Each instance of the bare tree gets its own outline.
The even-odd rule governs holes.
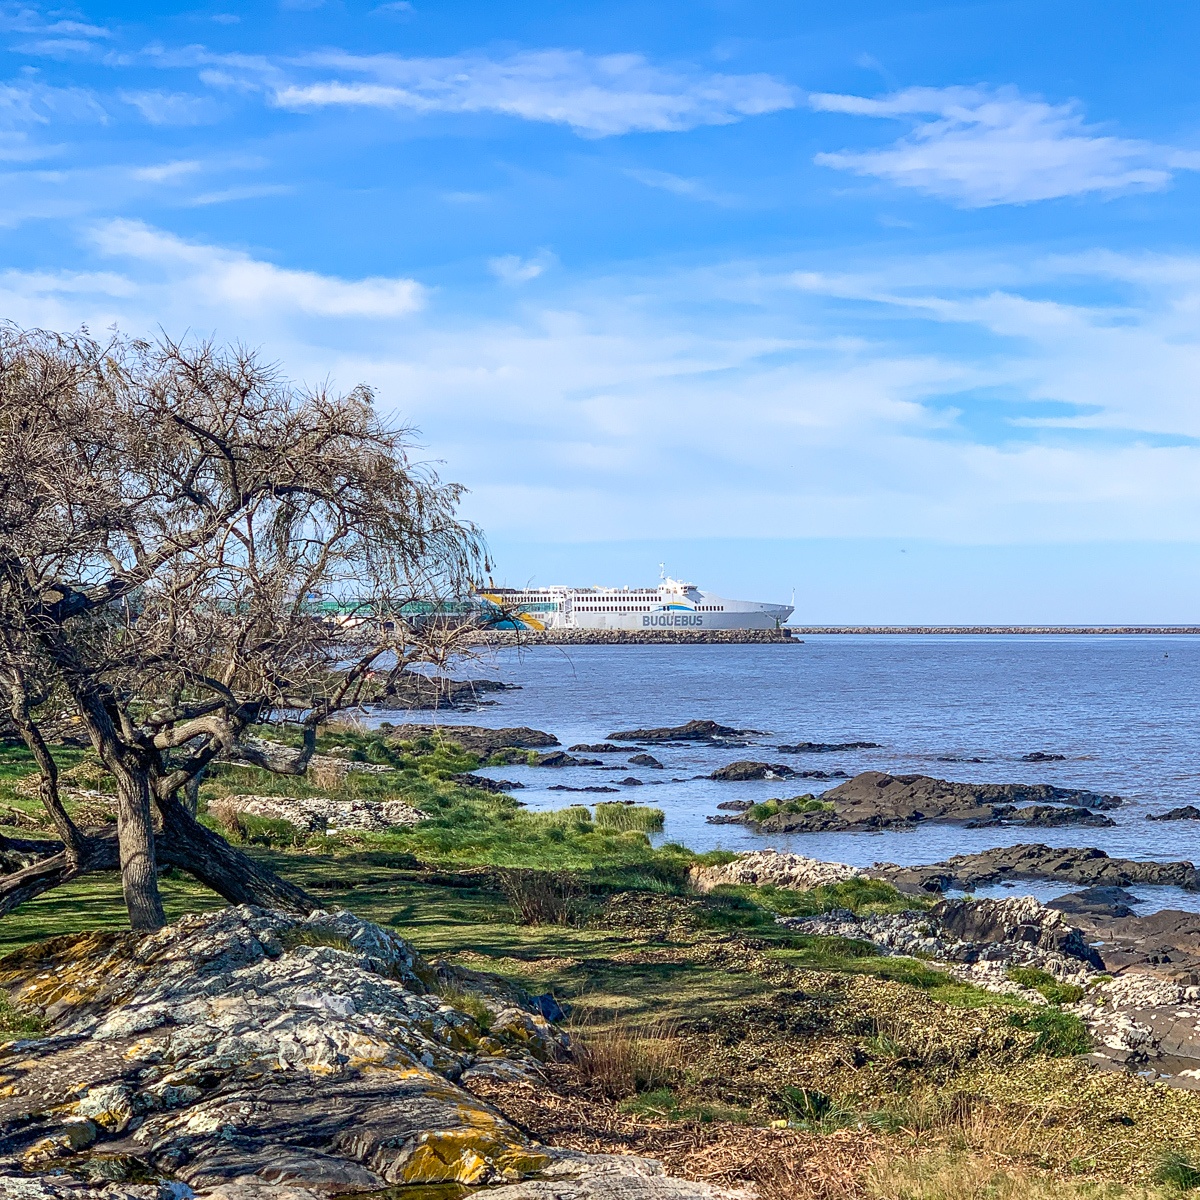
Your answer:
[[[42,770],[42,797],[62,839],[62,854],[0,879],[0,911],[82,871],[119,865],[132,927],[154,929],[165,922],[155,876],[164,863],[181,867],[230,900],[312,908],[315,902],[202,826],[182,799],[218,755],[242,756],[274,770],[302,773],[315,749],[317,729],[331,714],[387,692],[396,675],[418,659],[439,657],[439,640],[412,620],[414,603],[463,594],[484,560],[477,531],[456,517],[461,490],[411,461],[409,432],[381,421],[364,386],[344,395],[296,388],[244,349],[71,336],[3,327],[0,334],[0,672],[13,719]],[[51,691],[66,698],[81,718],[96,752],[116,781],[117,846],[75,828],[58,798],[54,767],[32,714]],[[291,715],[305,731],[300,750],[266,756],[246,732],[283,712]]]

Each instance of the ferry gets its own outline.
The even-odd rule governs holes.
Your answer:
[[[493,627],[524,628],[532,630],[585,629],[633,631],[669,629],[688,630],[771,630],[780,628],[793,612],[792,605],[732,600],[698,588],[695,584],[664,577],[657,587],[625,588],[548,586],[543,588],[516,589],[493,587],[481,588],[477,594]]]

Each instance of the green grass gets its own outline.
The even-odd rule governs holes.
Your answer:
[[[717,895],[738,896],[779,916],[800,917],[813,916],[838,908],[848,909],[860,915],[918,910],[928,907],[931,901],[902,893],[886,882],[857,877],[803,891],[773,886],[721,885],[711,894]]]
[[[763,821],[770,817],[781,813],[788,814],[798,814],[822,811],[833,811],[833,803],[823,802],[810,795],[805,795],[786,799],[773,798],[754,805],[745,814],[747,819],[758,822]]]
[[[1008,979],[1020,985],[1037,991],[1051,1004],[1058,1005],[1075,1003],[1083,997],[1085,989],[1077,985],[1062,983],[1049,973],[1038,968],[1013,966],[1007,970],[1006,975]]]
[[[1085,1024],[1079,1018],[1055,1008],[1035,1008],[1014,1012],[1008,1019],[1013,1026],[1023,1031],[1037,1033],[1033,1048],[1035,1053],[1053,1057],[1065,1057],[1087,1053],[1091,1048],[1092,1043]]]
[[[595,805],[594,822],[597,827],[619,830],[638,830],[646,833],[661,832],[664,827],[665,815],[662,809],[643,806],[609,802],[600,802]]]

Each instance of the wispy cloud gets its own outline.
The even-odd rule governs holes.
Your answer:
[[[910,132],[885,149],[817,154],[815,161],[821,165],[888,180],[969,207],[1016,204],[1094,193],[1113,195],[1130,191],[1162,189],[1178,169],[1200,169],[1200,153],[1163,147],[1150,142],[1113,136],[1086,122],[1076,103],[1056,104],[1025,97],[1014,89],[979,88],[911,88],[876,99],[848,95],[812,94],[809,104],[819,111],[904,120],[911,124]]]
[[[391,318],[408,316],[423,306],[424,290],[414,279],[374,277],[351,281],[307,271],[286,269],[233,250],[190,242],[136,221],[117,220],[98,225],[93,232],[94,245],[106,256],[149,264],[169,277],[173,286],[187,286],[205,295],[208,305],[227,305],[232,312],[292,312],[312,316],[337,317]]]
[[[698,179],[682,177],[669,172],[652,169],[626,169],[625,174],[646,186],[689,199],[716,204],[722,206],[731,206],[740,203],[737,198],[713,190]]]
[[[179,160],[133,169],[131,174],[134,179],[143,182],[166,184],[176,184],[203,170],[203,163],[193,160]]]
[[[528,282],[540,276],[558,260],[550,251],[544,249],[529,259],[513,254],[490,258],[488,264],[491,272],[504,283],[515,285]]]
[[[542,50],[495,59],[479,55],[419,59],[384,55],[362,56],[340,53],[310,56],[299,65],[335,73],[334,77],[305,82],[293,81],[274,88],[272,103],[294,111],[333,107],[367,107],[421,113],[497,113],[534,121],[566,125],[582,136],[601,137],[638,132],[666,132],[733,123],[743,118],[793,107],[793,89],[768,74],[728,75],[661,67],[636,54],[594,56],[571,50]]]
[[[211,96],[166,92],[159,90],[121,91],[118,96],[122,101],[134,107],[149,124],[160,126],[193,126],[211,123],[220,117],[220,106]]]

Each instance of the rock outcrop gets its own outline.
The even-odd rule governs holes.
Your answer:
[[[1076,825],[1111,826],[1114,822],[1097,810],[1114,807],[1121,803],[1117,797],[1047,785],[958,783],[921,775],[896,775],[868,770],[823,793],[820,799],[833,807],[825,811],[777,812],[759,821],[748,815],[744,821],[765,833],[790,833],[840,831],[853,832],[912,826],[925,822],[958,823],[968,827],[1023,824],[1032,827]],[[726,777],[714,772],[712,778],[769,778],[774,776],[748,773],[752,767],[777,772],[788,768],[756,763],[736,763],[725,769],[747,772]]]
[[[744,853],[727,864],[693,867],[689,872],[689,884],[699,892],[706,893],[723,884],[762,886],[766,885],[803,890],[862,876],[862,870],[842,863],[825,861],[772,850]]]
[[[499,750],[510,747],[529,749],[539,749],[559,746],[559,740],[551,734],[527,727],[507,727],[494,729],[470,725],[447,725],[413,724],[391,725],[384,724],[380,726],[386,733],[389,741],[412,741],[425,738],[457,744],[465,750],[484,758]]]
[[[727,782],[735,782],[753,780],[784,780],[796,777],[796,771],[785,764],[771,764],[764,762],[745,760],[738,760],[714,771],[707,777],[712,780]]]
[[[883,879],[904,890],[938,892],[954,888],[972,890],[977,886],[1010,880],[1054,880],[1089,886],[1106,885],[1125,887],[1137,884],[1169,884],[1193,891],[1200,891],[1200,875],[1190,861],[1148,862],[1109,857],[1104,851],[1093,848],[1059,848],[1034,843],[994,848],[980,853],[956,856],[927,866],[904,866],[888,863],[876,863],[868,873],[873,877]]]
[[[1176,807],[1159,814],[1148,814],[1146,819],[1154,821],[1200,820],[1200,809],[1193,805]]]
[[[718,744],[736,742],[748,736],[760,735],[762,731],[729,727],[710,720],[692,720],[685,725],[613,732],[606,736],[609,741],[656,742],[708,742]]]
[[[299,798],[286,796],[252,795],[232,795],[213,803],[212,807],[236,814],[243,814],[285,821],[304,832],[351,830],[379,832],[393,827],[414,825],[425,819],[425,814],[403,800],[373,801],[355,798],[346,800],[319,796]]]
[[[512,1200],[734,1200],[738,1193],[667,1178],[658,1163],[552,1150],[533,1141],[470,1090],[471,1081],[499,1076],[539,1080],[541,1062],[564,1055],[567,1041],[541,1014],[546,1006],[500,980],[461,969],[434,968],[388,931],[345,913],[298,917],[244,906],[187,918],[150,936],[94,933],[58,938],[0,959],[0,984],[18,1005],[43,1016],[47,1033],[0,1047],[0,1195],[7,1200],[184,1200],[192,1190],[208,1200],[309,1200],[412,1184],[499,1185],[494,1194]]]
[[[780,923],[800,931],[825,936],[838,936],[867,941],[884,954],[901,954],[953,964],[957,976],[993,991],[1021,995],[1039,1002],[1041,997],[1007,978],[1007,971],[1013,966],[1038,968],[1062,982],[1084,986],[1104,967],[1103,960],[1061,913],[1046,908],[1030,896],[1001,899],[943,901],[928,911],[873,915],[860,918],[847,910],[835,910],[810,918],[780,918]]]
[[[882,748],[878,743],[863,741],[852,741],[854,742],[832,743],[806,742],[776,746],[776,750],[781,753],[799,754],[806,753],[823,753],[853,751],[864,749],[871,749]]]

